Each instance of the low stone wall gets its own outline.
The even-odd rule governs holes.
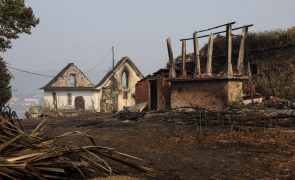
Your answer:
[[[212,110],[219,110],[233,104],[239,104],[242,100],[242,94],[243,84],[241,80],[237,79],[211,79],[203,80],[175,80],[171,81],[171,109],[185,107],[197,107]]]

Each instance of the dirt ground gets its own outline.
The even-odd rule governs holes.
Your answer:
[[[114,118],[109,114],[98,114],[94,116],[67,117],[51,118],[48,119],[43,130],[43,135],[45,138],[59,135],[64,132],[76,130],[85,132],[94,137],[97,145],[112,147],[121,152],[127,153],[141,158],[145,161],[137,163],[154,169],[154,172],[144,173],[131,172],[125,176],[143,179],[294,179],[295,175],[295,133],[294,129],[271,128],[250,128],[235,130],[230,127],[201,127],[194,125],[183,125],[172,122],[159,120],[156,116],[142,119],[138,121],[120,121]],[[63,141],[64,144],[86,145],[90,143],[87,139],[80,137],[73,137]],[[32,130],[41,120],[24,120],[22,124],[27,131]]]

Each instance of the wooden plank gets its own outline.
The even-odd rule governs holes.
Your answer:
[[[231,25],[237,23],[235,22],[231,22],[229,23],[228,23],[221,25],[216,26],[212,28],[209,28],[204,30],[196,31],[199,33],[208,31],[219,28],[225,26],[229,25],[230,23]]]
[[[186,41],[184,41],[186,40],[182,41],[182,76],[185,77],[187,76],[186,67]]]
[[[244,60],[245,50],[245,46],[248,34],[248,27],[244,27],[242,33],[242,38],[240,44],[239,54],[238,59],[237,69],[239,74],[240,75],[244,76]]]
[[[198,42],[198,33],[196,32],[193,34],[194,38],[194,58],[195,62],[194,77],[200,77],[201,75],[200,59],[199,45]]]
[[[169,60],[170,64],[169,71],[169,78],[176,78],[175,64],[173,56],[172,46],[171,44],[171,40],[169,37],[167,40],[167,45]]]
[[[227,71],[226,73],[227,77],[231,77],[233,76],[232,61],[232,25],[227,25],[226,30],[226,40],[227,56]]]
[[[240,26],[242,27],[233,28],[232,31],[234,31],[242,29],[245,27],[251,27],[255,25],[251,24],[250,25]],[[221,31],[213,33],[213,35],[218,35],[224,33],[226,33],[226,31]],[[209,34],[207,35],[199,36],[198,39],[208,37],[211,35]],[[195,38],[182,38],[184,39],[180,39],[180,41],[187,40],[192,40]]]
[[[212,76],[212,61],[213,51],[213,47],[214,35],[211,33],[209,37],[208,45],[207,54],[206,72],[206,75],[211,76]]]

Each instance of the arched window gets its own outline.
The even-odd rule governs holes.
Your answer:
[[[76,87],[76,75],[75,74],[71,74],[69,78],[69,87]]]
[[[121,78],[122,86],[127,88],[128,86],[128,75],[126,71],[124,71],[122,75],[122,80]]]

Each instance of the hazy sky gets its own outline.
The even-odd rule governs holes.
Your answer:
[[[116,60],[124,56],[129,56],[145,75],[151,73],[164,66],[168,58],[165,39],[171,36],[175,57],[180,51],[180,38],[191,37],[194,31],[233,21],[237,22],[237,26],[248,24],[254,24],[250,31],[260,31],[281,28],[287,28],[295,25],[295,0],[206,0],[200,1],[194,0],[75,0],[26,0],[27,5],[32,7],[36,16],[40,18],[40,24],[32,30],[32,35],[24,35],[13,42],[13,48],[9,50],[3,55],[8,63],[12,66],[32,71],[43,72],[59,71],[71,61],[84,71],[89,70],[101,61],[110,50],[111,46],[115,46],[115,54]],[[108,70],[111,64],[110,52],[108,58],[94,71],[88,74],[95,84],[100,80],[102,75]],[[43,82],[51,79],[45,78]],[[40,87],[45,84],[40,83]]]

